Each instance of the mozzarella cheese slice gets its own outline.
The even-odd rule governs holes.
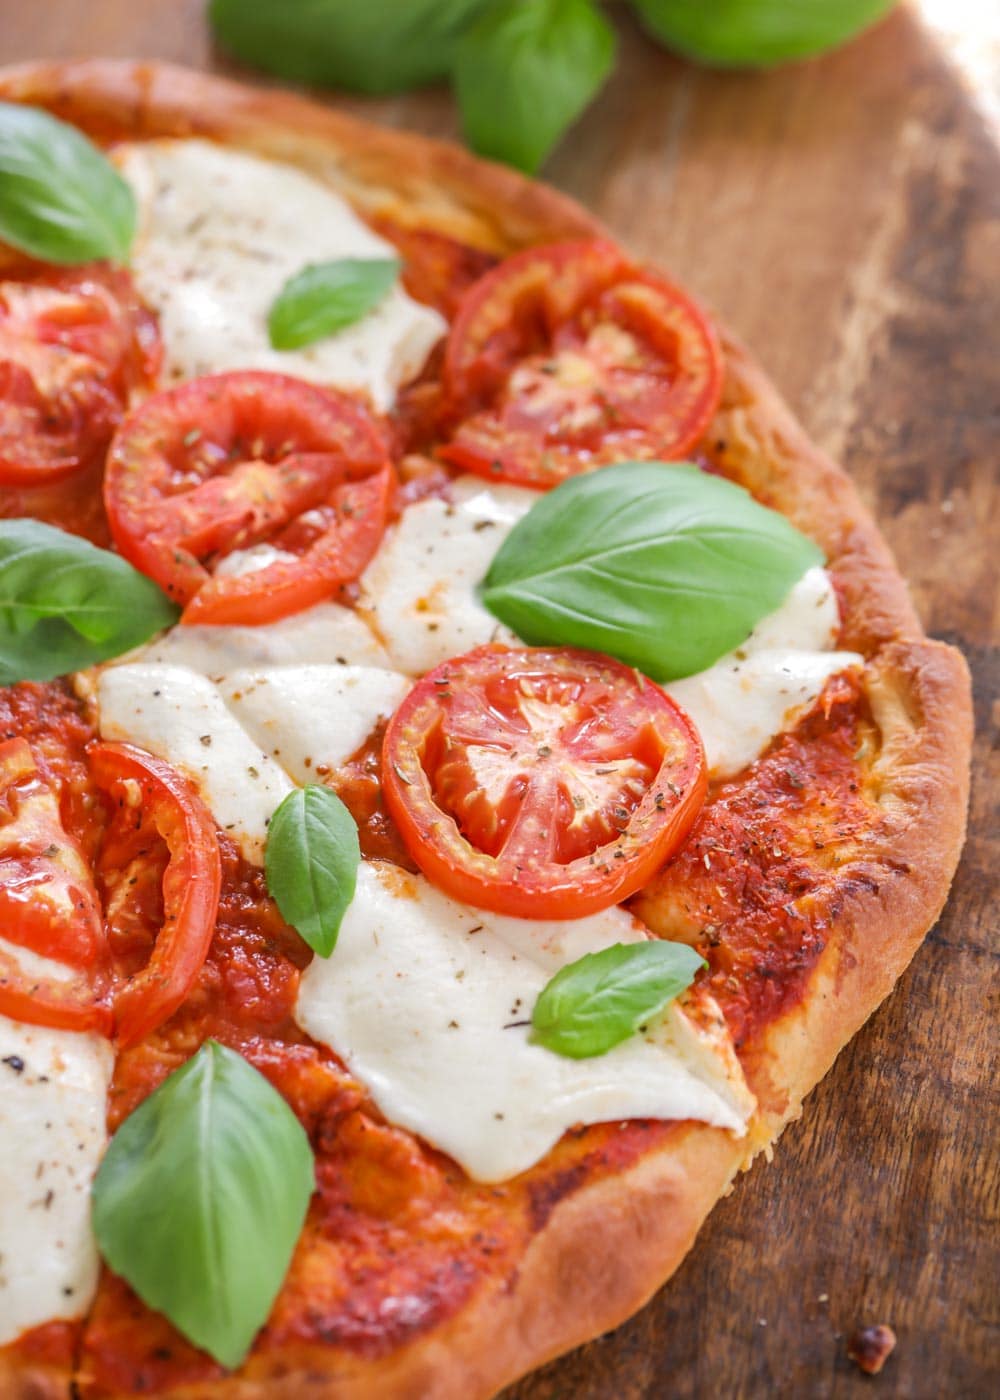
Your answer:
[[[449,500],[431,496],[408,506],[399,522],[388,533],[362,580],[361,612],[369,618],[396,668],[416,676],[449,659],[489,641],[512,642],[513,636],[479,602],[475,590],[512,525],[538,500],[538,492],[467,476],[459,477],[451,486]]]
[[[296,783],[303,785],[318,781],[328,771],[343,764],[362,745],[380,718],[390,716],[410,687],[409,680],[395,672],[367,667],[302,666],[263,671],[237,671],[222,678],[219,689],[225,704],[254,741],[280,764]]]
[[[742,1133],[754,1103],[716,1013],[689,1017],[677,1003],[648,1031],[591,1060],[569,1060],[530,1042],[526,1022],[543,987],[560,965],[614,943],[641,940],[646,930],[620,908],[566,924],[504,919],[450,900],[423,878],[377,862],[362,862],[355,898],[344,918],[332,958],[314,960],[302,977],[295,1015],[304,1031],[334,1049],[369,1091],[388,1120],[413,1131],[454,1158],[477,1180],[498,1181],[514,1176],[539,1160],[572,1125],[631,1118],[695,1119]]]
[[[206,678],[184,667],[139,663],[108,667],[99,677],[97,689],[100,732],[105,739],[131,742],[167,761],[185,773],[195,785],[218,826],[231,835],[247,859],[262,865],[268,825],[276,808],[294,786],[281,767],[252,740],[225,705],[216,687]]]
[[[256,626],[184,625],[172,628],[161,637],[130,656],[129,660],[184,666],[210,677],[217,677],[229,671],[246,667],[296,666],[308,663],[388,667],[389,657],[365,623],[350,609],[327,601],[275,623]]]
[[[21,1332],[51,1320],[76,1318],[87,1310],[96,1289],[99,1261],[90,1225],[90,1188],[106,1143],[106,1098],[113,1068],[112,1046],[98,1035],[32,1026],[0,1015],[0,1341],[0,1346],[14,1340]],[[25,976],[67,981],[75,975],[71,967],[0,938],[0,946]]]
[[[22,1331],[49,1321],[79,1317],[89,1306],[96,1289],[99,1261],[90,1223],[90,1188],[106,1143],[106,1099],[113,1066],[111,1045],[98,1036],[33,1026],[0,1017],[0,1255],[0,1346],[14,1340]]]
[[[817,698],[829,677],[848,668],[863,665],[863,657],[856,653],[830,650],[839,626],[839,612],[835,593],[826,570],[815,566],[800,579],[779,609],[763,619],[744,643],[703,672],[668,684],[665,689],[692,717],[701,735],[711,776],[717,780],[735,775],[752,762],[776,736],[794,725],[799,714]]]
[[[300,350],[272,350],[267,331],[268,311],[287,279],[311,264],[340,259],[395,257],[395,248],[371,231],[330,187],[293,166],[195,139],[123,143],[113,155],[136,196],[141,224],[132,252],[131,269],[141,294],[159,314],[169,373],[177,379],[242,368],[266,369],[369,394],[378,410],[390,408],[399,386],[415,376],[446,326],[437,312],[412,300],[399,284],[359,322]]]
[[[171,763],[191,779],[219,827],[228,832],[251,863],[263,864],[268,825],[277,807],[295,785],[318,781],[352,755],[382,719],[392,713],[410,686],[409,679],[387,669],[344,665],[284,666],[230,671],[212,680],[187,667],[144,661],[110,666],[100,671],[95,691],[102,737],[134,743]]]

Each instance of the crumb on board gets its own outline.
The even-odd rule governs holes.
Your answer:
[[[858,1328],[848,1341],[847,1355],[865,1374],[874,1375],[879,1373],[896,1344],[896,1336],[892,1328],[885,1324]]]

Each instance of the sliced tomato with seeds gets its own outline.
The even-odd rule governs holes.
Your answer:
[[[86,469],[100,460],[135,388],[150,386],[159,367],[161,350],[156,318],[141,304],[128,273],[101,264],[68,270],[32,270],[19,279],[0,280],[0,485],[37,487]]]
[[[680,845],[700,810],[707,788],[706,764],[698,732],[684,711],[651,681],[609,657],[577,650],[485,646],[441,665],[418,682],[391,719],[383,744],[382,778],[386,804],[414,861],[435,884],[457,899],[504,914],[549,919],[575,918],[614,905],[640,889]]]
[[[93,878],[81,850],[65,831],[61,818],[58,791],[40,772],[30,745],[20,737],[0,743],[0,934],[16,951],[0,948],[0,1013],[25,1022],[69,1030],[110,1032],[110,1010],[102,1003],[106,949],[101,909]],[[65,973],[34,970],[32,959],[39,956],[64,966]],[[23,949],[28,956],[18,956],[17,949]]]
[[[657,274],[637,266],[610,242],[596,240],[529,249],[508,259],[474,285],[464,299],[448,339],[443,366],[443,390],[454,427],[439,455],[461,469],[545,489],[572,475],[620,460],[683,457],[705,432],[722,392],[722,361],[712,324],[690,299]]]
[[[97,868],[107,892],[108,919],[113,931],[127,921],[129,904],[144,899],[151,870],[160,881],[162,919],[147,965],[115,989],[113,1005],[116,1038],[123,1048],[136,1043],[160,1025],[183,1003],[205,960],[214,930],[221,883],[221,861],[216,830],[212,818],[187,780],[168,764],[129,744],[97,743],[88,750],[91,774],[112,803],[112,814]],[[156,847],[166,847],[166,864]]]
[[[258,623],[275,621],[329,597],[337,588],[356,579],[375,552],[386,525],[395,480],[382,434],[375,420],[355,398],[282,375],[257,371],[238,371],[194,380],[147,400],[120,426],[109,453],[103,492],[113,538],[120,552],[184,606],[183,623]],[[229,572],[225,556],[259,545],[269,545],[262,568],[251,556]]]

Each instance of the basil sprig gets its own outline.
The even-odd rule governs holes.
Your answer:
[[[77,129],[39,109],[18,104],[0,103],[0,239],[38,258],[54,263],[74,265],[96,259],[126,260],[134,237],[137,217],[133,191],[97,147]]]
[[[689,945],[656,940],[631,944],[618,944],[585,956],[561,969],[544,988],[533,1009],[530,1039],[563,1056],[576,1059],[600,1056],[637,1032],[689,986],[704,961]]]
[[[102,1256],[150,1307],[164,1314],[190,1340],[228,1368],[240,1365],[267,1316],[284,1278],[314,1189],[314,1165],[308,1137],[285,1101],[240,1054],[208,1040],[193,1058],[168,1077],[119,1128],[106,1152],[93,1186],[93,1225]]]
[[[530,3],[511,4],[508,0],[495,0],[462,36],[456,46],[453,79],[467,138],[476,150],[532,172],[537,170],[551,147],[590,102],[614,66],[615,32],[591,0],[534,0]]]
[[[388,294],[399,274],[400,262],[394,258],[346,258],[307,266],[288,280],[271,307],[268,325],[271,346],[279,350],[296,349],[313,343],[359,321]]]
[[[268,890],[285,919],[320,957],[329,957],[335,946],[342,919],[354,896],[360,851],[357,827],[346,806],[331,790],[319,784],[292,791],[281,803],[270,821],[265,852],[265,871]]]
[[[776,609],[806,570],[824,559],[819,548],[778,513],[760,505],[742,488],[688,464],[622,463],[570,479],[540,498],[502,544],[479,591],[489,611],[529,643],[571,645],[609,653],[661,682],[699,672],[744,641],[759,620]]]
[[[121,655],[177,621],[179,610],[156,585],[119,556],[97,547],[79,537],[31,519],[14,519],[0,522],[0,685],[23,680],[42,681]]]

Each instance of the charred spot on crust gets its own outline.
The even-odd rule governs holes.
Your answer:
[[[591,1175],[590,1164],[585,1159],[570,1167],[531,1183],[529,1190],[529,1206],[531,1226],[536,1233],[543,1228],[556,1205],[586,1182]]]

